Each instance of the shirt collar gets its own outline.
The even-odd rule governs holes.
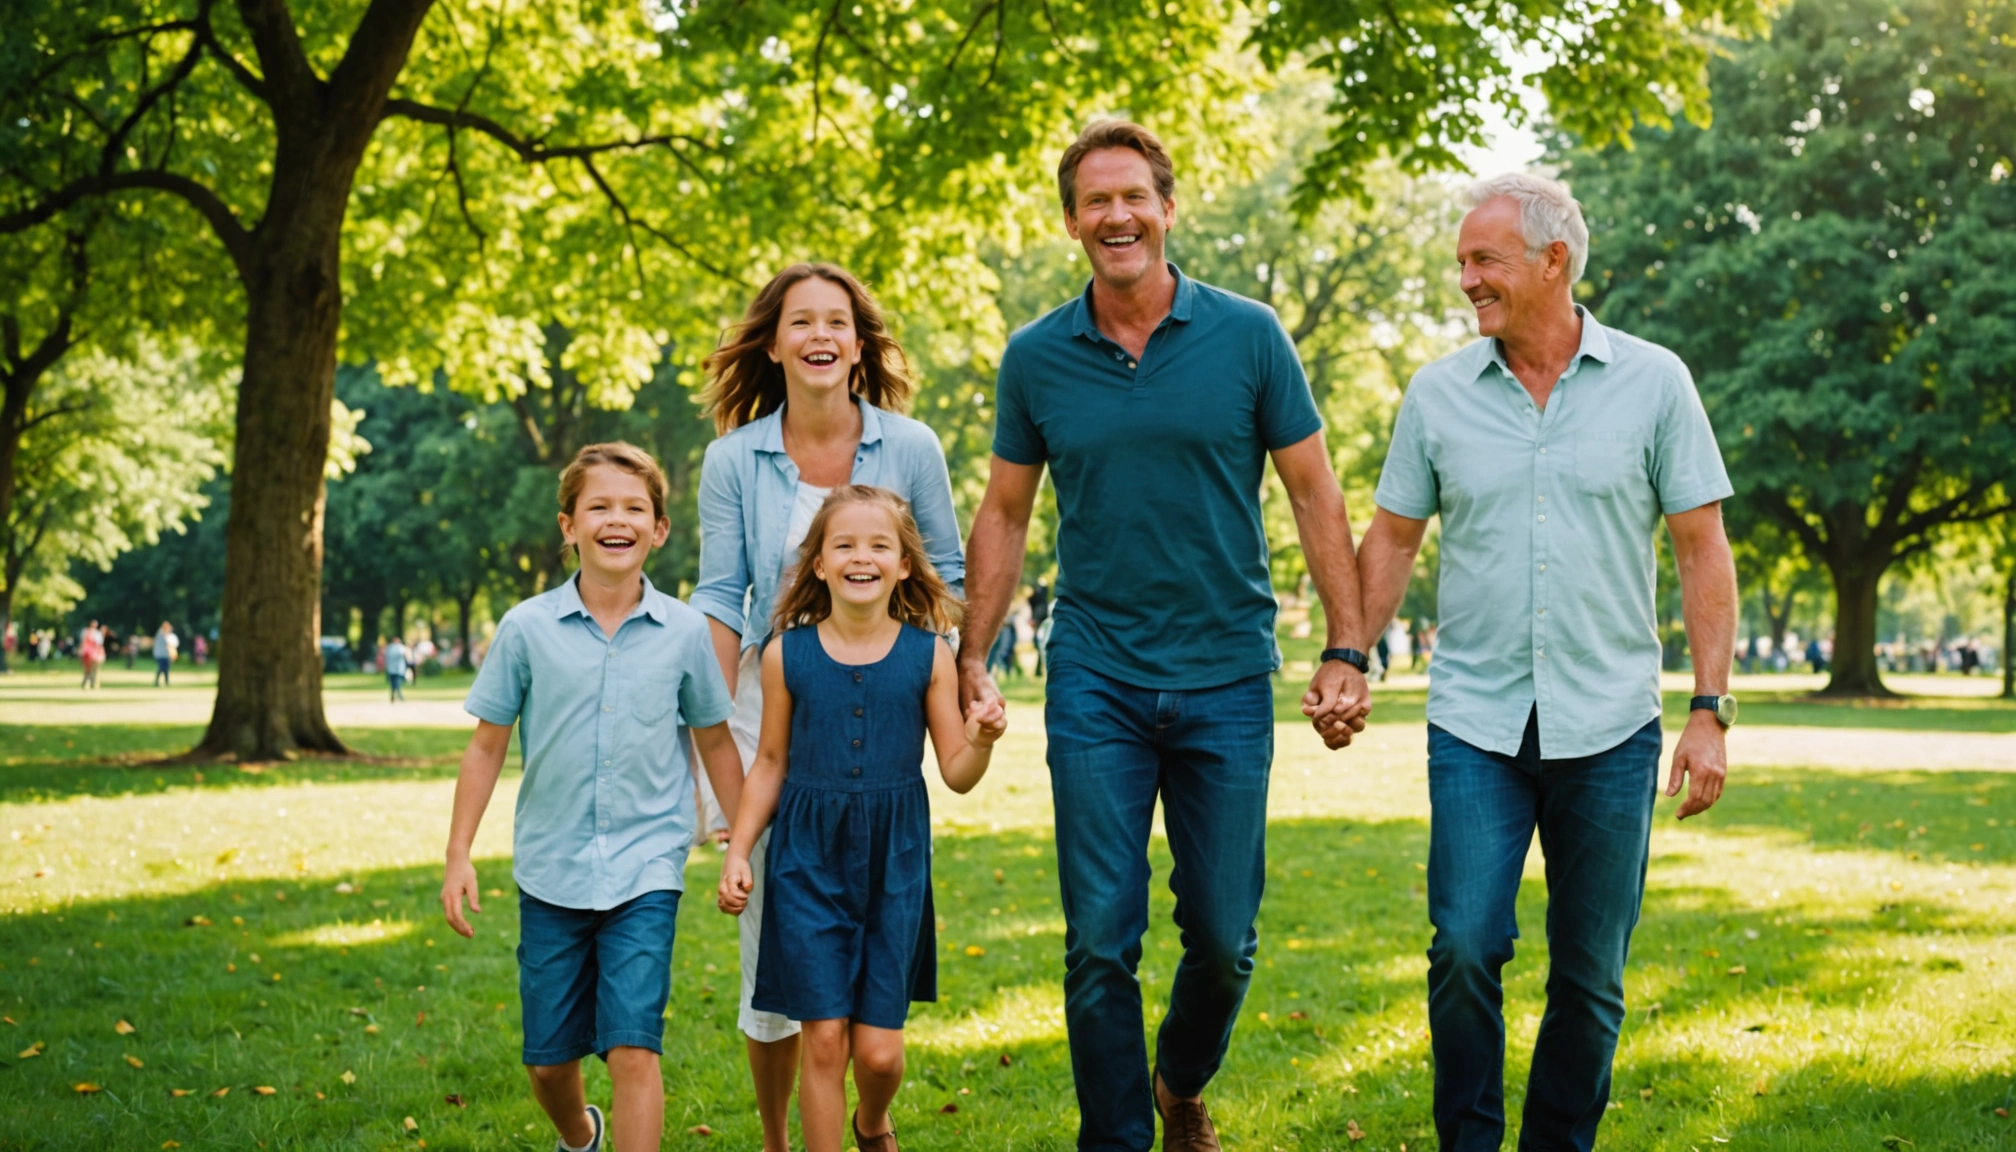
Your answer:
[[[782,437],[783,405],[776,410],[752,423],[759,441],[755,447],[758,452],[781,454],[786,452]],[[880,441],[884,432],[881,412],[857,393],[854,399],[862,420],[861,444],[865,446]]]
[[[1613,350],[1607,329],[1579,303],[1574,308],[1582,323],[1581,339],[1577,350],[1563,374],[1563,378],[1573,374],[1585,357],[1607,364],[1613,360]],[[1494,365],[1509,379],[1513,375],[1505,358],[1500,341],[1494,338],[1478,342],[1482,352],[1474,366],[1474,376],[1481,376],[1486,369]]]
[[[589,616],[580,595],[578,586],[579,574],[578,570],[557,589],[558,597],[555,607],[555,619],[564,620],[573,615]],[[642,582],[642,594],[639,604],[625,617],[626,621],[641,615],[646,616],[661,625],[667,623],[667,615],[661,598],[655,595],[655,590],[648,577],[639,575]]]
[[[1165,264],[1176,280],[1176,290],[1167,319],[1185,324],[1191,320],[1196,291],[1194,282],[1184,275],[1177,264],[1171,261]],[[1093,282],[1089,280],[1075,303],[1071,320],[1072,336],[1096,340],[1102,339],[1095,322],[1092,303]]]

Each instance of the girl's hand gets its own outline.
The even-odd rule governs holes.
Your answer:
[[[732,915],[740,915],[747,906],[749,895],[753,887],[753,874],[747,859],[738,853],[731,853],[724,861],[717,893],[717,906],[721,912]]]
[[[968,706],[965,727],[966,738],[969,745],[978,748],[989,748],[1005,733],[1006,721],[1004,704],[998,697],[977,699]]]

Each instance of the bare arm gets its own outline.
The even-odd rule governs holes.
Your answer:
[[[1272,452],[1272,458],[1290,499],[1304,556],[1326,614],[1326,648],[1353,646],[1360,628],[1361,610],[1357,563],[1346,506],[1332,468],[1323,434],[1319,430],[1300,442]],[[1369,688],[1361,671],[1340,661],[1319,661],[1303,703],[1303,710],[1320,732],[1341,732],[1341,740],[1327,744],[1334,749],[1346,745],[1370,708]]]
[[[1404,597],[1427,526],[1427,520],[1403,517],[1379,507],[1363,539],[1358,559],[1363,611],[1363,629],[1355,639],[1355,645],[1369,650],[1390,624]]]
[[[725,721],[708,727],[691,729],[693,745],[699,753],[699,761],[713,786],[715,797],[724,814],[730,814],[731,823],[738,810],[744,786],[741,756]]]
[[[975,517],[967,546],[966,605],[957,664],[960,701],[969,708],[976,701],[1000,702],[1001,696],[986,672],[986,656],[1004,620],[1021,576],[1028,524],[1041,480],[1042,465],[1017,465],[997,455],[992,458],[989,481],[981,507]]]
[[[731,697],[736,694],[742,638],[733,628],[710,616],[707,620],[714,651],[722,673],[724,682]]]
[[[509,749],[512,727],[480,720],[462,759],[454,796],[444,882],[440,897],[445,916],[452,929],[465,937],[473,937],[474,930],[465,917],[461,903],[466,897],[470,911],[480,913],[480,890],[470,854],[480,822],[492,796]]]
[[[1666,517],[1682,591],[1684,621],[1694,669],[1696,695],[1721,695],[1726,691],[1733,654],[1738,610],[1737,585],[1733,559],[1722,521],[1719,501]],[[1712,712],[1693,710],[1674,752],[1666,795],[1678,796],[1685,779],[1688,793],[1676,815],[1682,820],[1712,808],[1722,793],[1727,773],[1725,731]]]
[[[740,782],[740,795],[717,895],[717,904],[724,913],[741,914],[754,884],[748,856],[754,844],[773,820],[788,767],[792,700],[785,682],[781,643],[772,643],[763,654],[761,665],[763,712],[756,757],[747,778]]]
[[[962,715],[959,704],[959,676],[951,649],[941,640],[935,644],[934,665],[927,695],[927,725],[944,781],[954,791],[963,795],[977,785],[989,766],[992,747],[1006,729],[1005,710],[1000,700],[975,700]]]

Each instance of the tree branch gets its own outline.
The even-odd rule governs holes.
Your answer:
[[[89,410],[90,404],[87,400],[59,406],[25,420],[20,431],[25,432],[47,421]]]
[[[142,93],[125,119],[111,131],[101,152],[100,174],[109,176],[116,170],[126,139],[156,103],[187,79],[205,52],[199,38],[193,40],[189,49],[160,83]]]
[[[670,133],[584,144],[551,146],[521,136],[494,120],[480,114],[459,109],[446,109],[403,98],[390,98],[385,103],[382,114],[386,118],[395,116],[419,122],[476,131],[501,143],[528,163],[540,163],[561,159],[579,159],[617,151],[633,151],[663,146],[677,154],[677,143],[713,150],[713,146],[702,139],[681,133]]]
[[[216,35],[210,16],[213,0],[202,0],[197,18],[192,23],[200,45],[228,71],[241,86],[263,101],[271,102],[264,81],[233,53],[226,49]]]
[[[264,96],[277,112],[296,113],[305,110],[322,83],[302,47],[285,0],[236,0],[240,16],[251,35],[254,49],[265,71]]]
[[[87,176],[62,187],[37,205],[0,216],[0,236],[25,231],[54,217],[83,200],[121,191],[143,189],[167,192],[185,200],[204,217],[226,250],[241,278],[249,284],[254,257],[251,233],[242,225],[235,211],[210,188],[182,174],[153,169]]]

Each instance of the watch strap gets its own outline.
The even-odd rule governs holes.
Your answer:
[[[1351,648],[1329,648],[1322,651],[1320,657],[1321,662],[1336,660],[1346,663],[1363,673],[1369,672],[1369,658],[1364,652]]]
[[[1697,695],[1690,698],[1690,710],[1705,710],[1713,712],[1719,710],[1721,697],[1717,695]]]

